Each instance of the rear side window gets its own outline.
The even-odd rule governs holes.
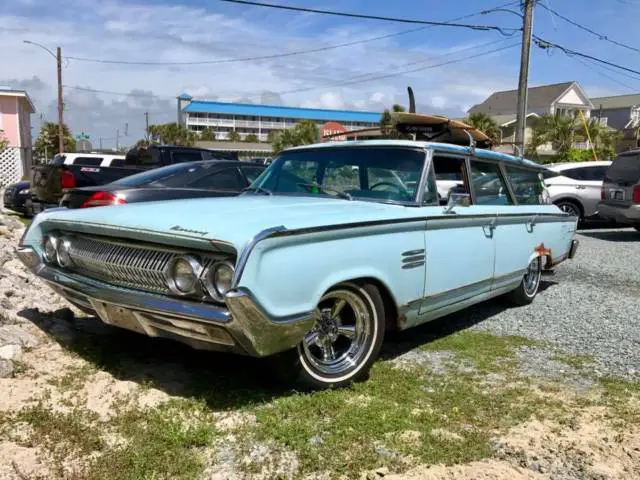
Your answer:
[[[575,168],[562,170],[560,174],[566,177],[576,180],[588,180],[588,169],[583,167],[579,168]]]
[[[171,153],[172,163],[180,163],[185,162],[198,161],[202,160],[202,153],[198,151],[193,152],[191,151],[176,151]]]
[[[223,169],[194,181],[188,186],[195,188],[222,190],[240,190],[246,186],[245,180],[241,176],[236,167]]]
[[[124,159],[115,159],[110,162],[110,166],[113,167],[124,167],[125,163]]]
[[[66,156],[64,155],[56,154],[50,162],[50,164],[57,166],[62,166],[64,163]]]
[[[264,170],[264,168],[257,167],[253,166],[254,167],[242,167],[242,171],[249,182],[249,183],[253,183],[259,176]]]
[[[505,181],[502,177],[498,164],[471,160],[471,179],[475,193],[476,201],[476,205],[511,205],[513,203],[509,195]]]
[[[149,170],[122,178],[112,183],[124,187],[136,187],[146,185],[161,186],[175,186],[173,185],[166,185],[165,182],[169,183],[169,179],[196,171],[201,167],[187,162],[182,164],[176,164]],[[184,182],[178,182],[179,186],[183,186]]]
[[[606,172],[606,179],[610,181],[627,184],[632,184],[637,183],[640,179],[640,155],[636,154],[634,155],[620,155],[612,164]]]
[[[100,157],[76,157],[73,162],[74,165],[87,166],[100,166],[101,163],[103,159]]]
[[[518,204],[533,205],[541,203],[542,183],[538,171],[519,168],[507,165],[505,168],[507,175]]]

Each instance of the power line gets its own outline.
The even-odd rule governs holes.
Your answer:
[[[634,88],[614,78],[595,68],[586,61],[580,58],[574,58],[574,59],[583,65],[597,74],[601,76],[610,80],[611,81],[632,91],[636,92],[639,90],[636,88]]]
[[[539,7],[540,6],[552,14],[572,25],[597,37],[601,40],[603,40],[618,46],[640,53],[640,49],[634,47],[615,40],[611,39],[606,35],[597,32],[579,23],[574,21],[542,3],[539,3]]]
[[[568,56],[579,56],[606,65],[635,74],[640,75],[640,71],[635,70],[612,62],[595,57],[594,56],[579,52],[543,39],[534,35],[534,41],[539,48],[544,49],[556,48],[560,50]]]
[[[292,90],[279,92],[272,92],[278,95],[283,95],[314,90],[324,88],[330,88],[335,86],[348,85],[377,79],[388,78],[414,72],[460,62],[498,52],[519,45],[519,42],[507,46],[461,58],[456,60],[451,60],[440,64],[381,75],[377,72],[370,72],[353,76],[331,84],[300,88]],[[162,99],[174,99],[174,96],[170,96],[129,92],[130,93],[98,89],[86,87],[63,85],[64,88],[94,93],[131,97],[136,97]],[[436,58],[447,57],[461,52],[475,49],[493,44],[504,42],[506,39],[500,39],[478,45],[474,45],[436,56],[418,61],[414,61],[395,66],[394,69],[416,65],[431,61]],[[252,95],[246,98],[256,98],[262,94],[257,95]],[[242,96],[242,93],[238,93],[234,96]],[[231,96],[230,93],[225,96]]]
[[[204,65],[238,63],[274,59],[327,51],[340,48],[373,42],[379,40],[392,38],[428,29],[439,25],[427,25],[427,26],[409,29],[394,33],[361,39],[348,42],[309,49],[287,52],[276,54],[215,60],[197,61],[168,62],[156,61],[134,61],[102,59],[84,57],[68,56],[65,59],[87,62],[107,64],[137,65],[158,66],[183,65]],[[490,13],[498,9],[518,3],[517,0],[496,6],[490,9],[461,16],[447,21],[441,22],[444,25],[449,25],[455,22],[481,14]]]
[[[366,78],[357,78],[365,75],[360,75],[356,77],[332,84],[312,87],[307,87],[275,93],[279,95],[284,95],[303,92],[324,88],[329,88],[347,86],[371,81],[384,79],[401,76],[412,73],[440,67],[478,58],[512,48],[520,45],[520,41],[512,44],[502,47],[483,52],[458,59],[451,60],[440,63],[393,73],[370,76],[366,73]],[[440,56],[449,56],[449,54]],[[257,96],[247,97],[254,98]]]
[[[517,32],[523,30],[520,28],[509,28],[490,25],[466,24],[421,20],[393,17],[360,14],[317,9],[284,5],[259,2],[247,0],[219,0],[224,2],[279,9],[308,13],[313,13],[343,17],[385,21],[392,22],[412,24],[418,24],[434,26],[445,26],[463,28],[484,31],[497,31],[506,36],[512,35]]]

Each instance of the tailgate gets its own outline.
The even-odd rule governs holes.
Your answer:
[[[51,164],[36,166],[32,168],[31,185],[31,192],[33,200],[38,200],[45,203],[57,203],[62,193],[60,179],[61,167]]]

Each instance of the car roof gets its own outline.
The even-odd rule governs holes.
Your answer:
[[[446,152],[468,154],[470,153],[470,147],[446,143],[405,140],[347,140],[349,141],[320,143],[290,148],[285,151],[331,148],[348,147],[352,148],[370,146],[403,147],[408,147],[437,150],[441,152]],[[475,153],[476,157],[486,159],[503,161],[517,165],[539,168],[544,168],[544,166],[530,160],[499,152],[484,149],[476,148]]]
[[[554,171],[561,171],[569,169],[585,167],[602,166],[608,166],[613,162],[609,161],[588,161],[586,162],[568,162],[551,164],[545,165],[550,169]]]

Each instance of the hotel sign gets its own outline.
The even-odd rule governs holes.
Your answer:
[[[346,134],[348,131],[343,125],[337,122],[330,121],[326,123],[320,127],[320,136],[323,141],[333,142],[338,141],[346,141],[347,139]],[[325,138],[329,136],[333,136],[330,138]]]

